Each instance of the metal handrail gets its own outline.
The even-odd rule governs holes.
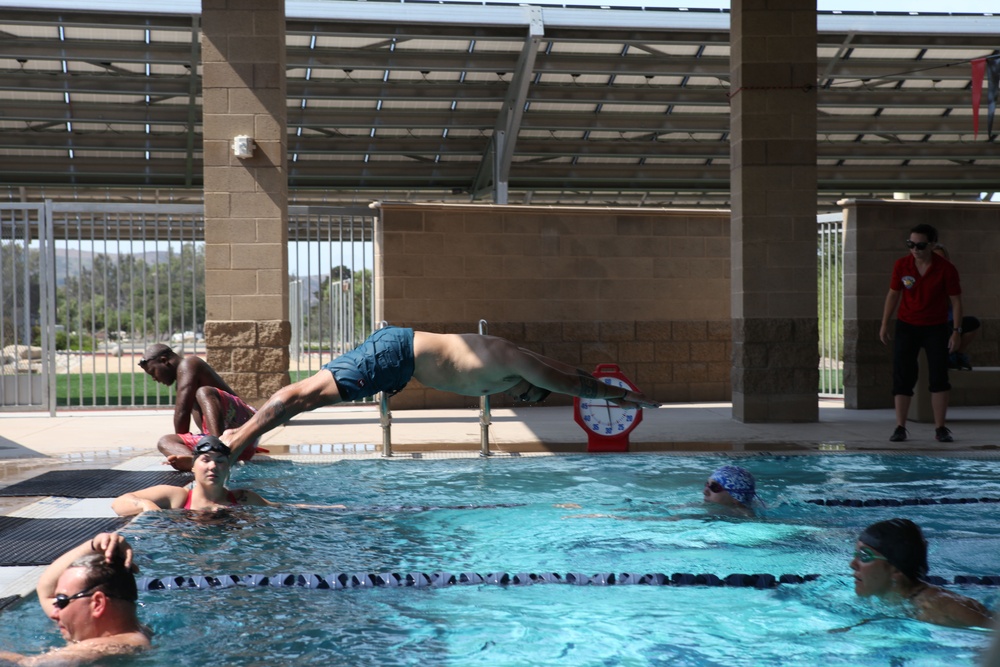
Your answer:
[[[485,457],[490,456],[489,433],[489,429],[491,421],[489,395],[480,396],[480,417],[481,439],[481,449],[480,456]],[[488,331],[488,322],[484,319],[480,319],[478,327],[480,335],[486,335]]]
[[[380,422],[383,432],[382,453],[382,457],[392,457],[391,430],[391,413],[389,409],[388,398],[387,392],[383,391],[380,395]],[[378,330],[388,326],[388,322],[383,320],[378,323]]]

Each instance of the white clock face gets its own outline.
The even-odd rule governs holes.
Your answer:
[[[638,410],[634,408],[628,409],[622,408],[603,399],[580,399],[579,408],[580,415],[588,429],[597,435],[606,436],[614,436],[622,434],[629,430],[633,424]],[[631,390],[630,386],[618,378],[604,377],[600,378],[604,383],[624,389]]]

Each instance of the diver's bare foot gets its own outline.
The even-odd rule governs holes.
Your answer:
[[[193,467],[194,457],[189,455],[168,455],[165,462],[162,464],[171,466],[176,470],[184,472],[188,472],[192,470]]]

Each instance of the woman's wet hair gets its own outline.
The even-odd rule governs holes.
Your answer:
[[[138,592],[135,578],[132,572],[126,568],[122,559],[116,556],[111,563],[106,562],[104,553],[91,553],[76,559],[68,567],[84,569],[85,579],[84,589],[97,588],[110,598],[119,599],[134,602],[138,599]]]
[[[859,542],[871,547],[883,555],[887,561],[905,575],[915,581],[923,579],[929,571],[927,560],[927,543],[919,526],[908,519],[896,518],[878,522],[867,527],[858,538]]]

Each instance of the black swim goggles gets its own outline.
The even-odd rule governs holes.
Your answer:
[[[96,591],[94,590],[101,585],[97,584],[75,594],[71,596],[68,596],[64,594],[57,594],[53,601],[53,605],[57,608],[61,610],[65,609],[73,600],[92,596]]]
[[[194,450],[196,456],[204,454],[215,453],[219,453],[228,457],[231,453],[231,449],[218,438],[210,435],[205,435],[197,443]]]

